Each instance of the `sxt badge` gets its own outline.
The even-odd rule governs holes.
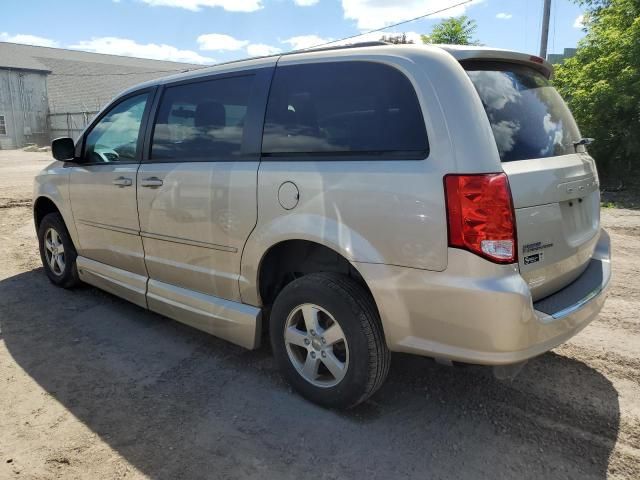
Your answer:
[[[524,265],[528,265],[539,262],[543,259],[543,254],[544,253],[540,252],[535,254],[529,255],[524,257]]]

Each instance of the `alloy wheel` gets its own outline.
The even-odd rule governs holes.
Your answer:
[[[55,275],[60,276],[65,272],[65,257],[64,246],[61,238],[57,231],[49,227],[45,233],[44,243],[46,260],[51,270]]]
[[[349,363],[349,352],[347,340],[341,327],[332,315],[321,307],[313,304],[304,304],[298,306],[291,311],[285,324],[284,339],[287,353],[291,362],[301,376],[307,381],[315,386],[328,388],[337,385],[345,377]]]

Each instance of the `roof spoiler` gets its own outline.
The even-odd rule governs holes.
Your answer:
[[[460,62],[473,60],[515,63],[526,65],[542,73],[546,78],[550,78],[553,73],[553,67],[549,62],[538,56],[517,52],[505,50],[476,47],[467,47],[448,45],[438,45],[449,53]]]

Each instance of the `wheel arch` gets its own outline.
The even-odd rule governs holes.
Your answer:
[[[370,298],[384,329],[380,311],[372,291],[356,265],[339,252],[327,245],[310,240],[292,238],[275,243],[265,250],[258,264],[255,286],[259,305],[268,309],[282,289],[293,280],[312,273],[327,272],[340,273],[353,279],[361,285]]]
[[[33,216],[36,229],[38,229],[42,220],[47,214],[52,213],[58,213],[62,216],[61,210],[52,199],[46,196],[40,196],[34,201],[33,206]]]
[[[59,213],[68,232],[75,248],[78,249],[78,242],[77,233],[71,217],[71,213],[65,210],[64,208],[48,195],[41,194],[33,201],[33,216],[36,234],[43,218],[50,213]]]
[[[243,302],[258,307],[264,306],[260,290],[260,277],[267,255],[275,248],[280,248],[288,242],[306,242],[326,249],[337,255],[350,265],[357,274],[362,278],[356,266],[356,262],[379,263],[385,263],[382,254],[363,236],[346,225],[328,217],[312,214],[303,213],[281,216],[256,227],[248,239],[242,252],[241,265],[241,273],[239,281],[240,295]]]

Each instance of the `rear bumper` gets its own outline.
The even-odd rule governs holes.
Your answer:
[[[611,276],[610,251],[610,239],[606,231],[602,230],[591,261],[580,277],[561,290],[532,304],[533,305],[542,322],[550,323],[567,318],[574,318],[583,316],[597,308],[596,315],[604,301]]]
[[[388,346],[391,350],[464,362],[491,365],[506,365],[523,361],[543,353],[566,341],[581,330],[595,318],[603,306],[611,275],[610,260],[610,242],[608,234],[602,229],[591,263],[581,276],[562,290],[533,304],[528,285],[519,274],[516,266],[495,265],[465,251],[449,249],[449,266],[445,272],[430,272],[409,268],[357,263],[358,268],[371,289],[380,312]]]

